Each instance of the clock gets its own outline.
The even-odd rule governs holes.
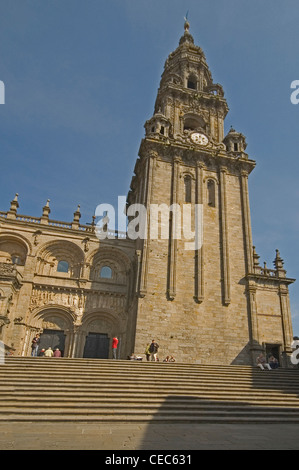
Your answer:
[[[207,136],[203,134],[198,132],[195,132],[191,134],[191,139],[194,143],[205,146],[209,143]]]

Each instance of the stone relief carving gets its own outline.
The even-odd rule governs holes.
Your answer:
[[[100,309],[111,310],[120,312],[124,310],[126,303],[126,295],[117,293],[105,292],[77,292],[66,290],[68,289],[62,290],[35,288],[32,293],[30,305],[29,309],[31,312],[37,308],[54,305],[66,307],[76,314],[76,324],[82,317],[84,312],[91,310]]]
[[[5,276],[16,276],[17,274],[16,266],[11,263],[2,263],[1,261],[0,266],[0,275]]]

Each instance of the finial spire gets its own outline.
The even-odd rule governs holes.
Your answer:
[[[186,42],[193,43],[194,43],[194,40],[192,36],[189,31],[190,25],[188,19],[188,10],[184,18],[185,22],[184,23],[184,34],[181,38],[179,43],[180,45]]]
[[[10,204],[10,208],[7,215],[8,215],[8,218],[15,218],[17,213],[17,209],[19,208],[18,198],[19,194],[17,193],[16,193],[14,198],[11,202]]]
[[[51,211],[49,204],[50,203],[50,199],[47,199],[46,205],[43,207],[43,211],[41,219],[42,224],[43,223],[48,224],[49,219],[49,215]]]
[[[79,203],[77,209],[74,213],[74,216],[72,224],[72,228],[77,229],[79,228],[79,223],[81,216],[80,208],[80,204]]]
[[[188,16],[189,10],[188,10],[185,17],[184,18],[185,21],[184,26],[185,31],[188,31],[189,33],[189,29],[190,25],[188,21]]]

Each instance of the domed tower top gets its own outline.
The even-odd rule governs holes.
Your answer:
[[[207,64],[203,50],[194,44],[194,40],[189,30],[190,26],[188,21],[185,17],[184,33],[179,42],[179,46],[168,57],[165,63],[155,104],[154,115],[161,112],[169,123],[170,135],[175,139],[180,139],[189,131],[199,130],[217,143],[221,143],[224,137],[223,124],[228,108],[221,85],[213,83],[212,75]]]

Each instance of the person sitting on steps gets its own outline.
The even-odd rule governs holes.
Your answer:
[[[257,365],[261,370],[265,370],[265,366],[268,370],[272,370],[269,364],[270,363],[267,363],[265,356],[264,357],[263,353],[259,353],[261,354],[257,357],[256,363],[257,361]]]

